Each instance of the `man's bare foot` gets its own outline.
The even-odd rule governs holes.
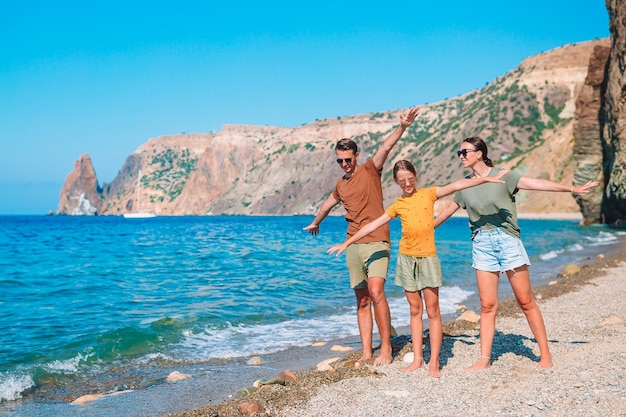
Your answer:
[[[392,358],[390,354],[388,355],[383,355],[382,353],[374,360],[374,364],[375,366],[388,365],[392,362]]]
[[[548,369],[552,368],[553,364],[551,360],[551,358],[546,358],[542,357],[537,365],[535,369],[540,371],[541,370]]]
[[[435,378],[439,378],[441,377],[441,373],[439,367],[439,363],[435,362],[431,360],[430,366],[429,369],[429,376]]]
[[[465,371],[469,372],[473,372],[482,369],[486,369],[490,367],[490,359],[489,357],[481,356],[478,362],[477,362],[473,365],[465,369]]]
[[[425,362],[424,364],[423,358],[419,357],[415,359],[414,360],[408,367],[404,368],[401,372],[408,373],[408,372],[412,372],[421,368],[425,367]]]

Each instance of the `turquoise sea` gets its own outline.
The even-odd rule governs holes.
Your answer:
[[[329,217],[322,225],[320,235],[313,237],[301,229],[311,222],[311,217],[244,217],[240,216],[170,217],[138,220],[108,217],[0,216],[0,415],[47,415],[134,416],[159,415],[222,402],[244,385],[237,376],[248,371],[246,360],[253,355],[274,355],[309,346],[315,341],[330,341],[358,335],[353,291],[349,289],[344,258],[327,255],[327,248],[344,240],[346,225],[343,217]],[[532,262],[531,277],[535,285],[552,280],[565,264],[593,259],[597,253],[608,253],[623,241],[625,233],[600,226],[582,227],[572,220],[521,220],[522,236]],[[476,304],[474,275],[470,265],[470,234],[466,218],[452,218],[435,232],[445,281],[440,293],[442,313],[453,314],[459,304]],[[402,290],[389,279],[386,287],[394,327],[403,328],[409,324],[409,311]],[[126,393],[86,406],[68,405],[67,399],[90,393]],[[163,377],[173,369],[195,373],[192,381],[165,387]],[[390,278],[394,275],[396,250],[401,229],[398,220],[392,226],[393,251]],[[503,297],[507,295],[508,284],[505,278],[501,284]],[[111,412],[111,407],[123,409],[124,413]]]

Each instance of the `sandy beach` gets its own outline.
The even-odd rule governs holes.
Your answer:
[[[546,322],[555,367],[537,372],[538,351],[527,323],[514,301],[508,300],[500,304],[491,368],[471,373],[463,370],[476,361],[479,355],[478,325],[467,321],[456,321],[445,324],[441,358],[442,379],[429,378],[425,368],[409,374],[400,372],[406,365],[402,360],[404,354],[411,351],[411,343],[402,335],[394,339],[394,361],[388,366],[376,367],[366,364],[357,369],[354,364],[360,353],[354,352],[342,357],[331,370],[321,371],[314,369],[295,373],[298,381],[287,380],[286,385],[268,385],[244,398],[238,398],[219,405],[172,415],[177,417],[254,415],[259,416],[456,416],[460,415],[553,416],[575,415],[588,416],[626,416],[626,305],[624,301],[626,273],[626,249],[622,249],[612,256],[591,260],[573,275],[565,276],[555,273],[555,279],[550,284],[533,288]],[[425,344],[424,357],[429,360],[428,344]]]

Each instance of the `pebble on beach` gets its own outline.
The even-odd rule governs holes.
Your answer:
[[[333,369],[331,365],[331,364],[336,362],[341,358],[337,357],[333,357],[335,358],[330,358],[325,360],[318,363],[316,367],[318,371],[327,371]]]
[[[577,265],[573,264],[568,264],[561,270],[561,274],[559,275],[565,276],[569,276],[577,274],[581,269]]]
[[[256,413],[263,413],[264,409],[262,405],[257,401],[252,400],[248,400],[248,401],[241,402],[239,405],[239,412],[244,415],[248,415]]]
[[[467,321],[473,323],[477,323],[480,321],[480,317],[477,313],[472,310],[468,310],[464,312],[455,320],[460,321]]]

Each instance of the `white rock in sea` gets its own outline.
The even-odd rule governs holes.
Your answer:
[[[183,380],[188,379],[192,377],[191,375],[182,373],[178,371],[173,371],[166,377],[166,381],[169,382],[177,382]]]
[[[80,405],[84,404],[98,400],[103,397],[103,395],[97,394],[87,394],[89,395],[84,395],[71,402],[71,404]]]
[[[409,352],[405,354],[402,360],[405,363],[413,363],[414,359],[414,352]]]
[[[255,357],[251,357],[247,362],[248,365],[253,365],[255,366],[264,364],[262,358],[258,356],[253,356]]]
[[[326,344],[326,342],[322,341],[319,341],[312,343],[312,346],[317,347],[325,346]]]
[[[353,349],[353,348],[346,346],[337,345],[333,345],[331,348],[332,351],[340,351],[344,352],[345,351],[349,351]]]

